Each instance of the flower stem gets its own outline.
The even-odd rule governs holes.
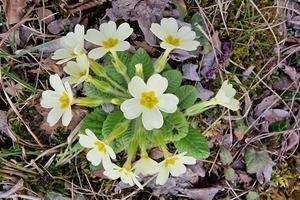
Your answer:
[[[109,136],[104,139],[103,142],[106,142],[104,143],[108,144],[116,138],[118,137],[127,130],[130,122],[131,121],[127,120],[125,121],[120,123],[116,125],[116,126],[112,131]]]
[[[99,90],[105,93],[109,93],[118,96],[116,97],[121,97],[126,98],[130,97],[128,93],[126,91],[125,95],[124,93],[117,90],[111,87],[111,85],[106,82],[102,80],[97,80],[99,79],[94,78],[91,76],[90,75],[87,79],[87,81],[91,83]]]
[[[107,75],[106,70],[101,64],[97,62],[92,59],[88,58],[89,64],[90,67],[95,74],[100,77],[106,77]]]
[[[113,64],[117,72],[121,74],[127,82],[128,84],[130,81],[130,79],[127,73],[127,68],[124,63],[120,60],[117,54],[117,53],[112,51],[111,53],[112,55],[113,60]]]
[[[217,104],[216,103],[213,97],[210,101],[204,101],[196,104],[186,109],[185,115],[186,114],[188,116],[193,116],[199,114],[204,111],[207,110],[213,106]]]
[[[96,107],[102,104],[102,103],[106,103],[111,101],[103,99],[102,98],[92,97],[81,97],[79,98],[74,98],[73,103],[80,106],[95,107]]]
[[[154,132],[153,130],[153,135],[155,140],[157,144],[161,149],[163,152],[165,158],[171,157],[172,155],[168,150],[165,142],[164,141],[163,137],[160,130],[155,130]]]

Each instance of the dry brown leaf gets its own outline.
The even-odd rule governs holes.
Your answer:
[[[276,95],[273,95],[269,96],[265,98],[258,104],[254,110],[256,116],[260,116],[265,110],[269,108],[269,109],[274,107],[278,105],[277,100],[278,102],[278,97]]]
[[[203,188],[189,189],[185,189],[184,193],[191,199],[196,200],[210,200],[214,199],[214,196],[219,192],[220,188],[216,187],[210,187],[208,188]]]
[[[22,19],[23,15],[24,9],[26,6],[26,0],[3,0],[3,3],[4,11],[8,24],[13,24],[17,23]]]

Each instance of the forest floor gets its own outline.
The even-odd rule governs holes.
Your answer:
[[[299,151],[300,113],[300,2],[296,0],[118,0],[111,1],[101,0],[34,0],[20,1],[2,0],[0,11],[0,75],[1,79],[0,104],[0,199],[42,199],[59,200],[74,199],[78,200],[91,199],[159,199],[186,199],[217,200],[242,199],[253,200],[257,199],[280,200],[291,199],[300,200],[300,155]],[[202,28],[201,48],[195,56],[187,53],[172,54],[169,64],[174,68],[182,70],[185,83],[195,85],[200,93],[199,99],[207,99],[217,92],[224,78],[232,80],[241,104],[241,109],[237,112],[230,112],[226,109],[213,109],[189,120],[202,131],[209,143],[210,155],[207,159],[198,161],[191,174],[172,179],[166,186],[160,187],[150,183],[143,191],[136,188],[127,188],[118,182],[106,179],[99,168],[91,167],[82,152],[70,152],[71,144],[68,138],[77,134],[79,123],[90,110],[82,107],[74,107],[75,116],[68,127],[57,125],[51,128],[46,121],[48,111],[39,105],[41,92],[47,88],[49,75],[55,73],[63,75],[63,68],[51,59],[51,55],[58,47],[58,43],[53,41],[73,30],[75,25],[79,23],[88,28],[98,28],[100,24],[109,20],[127,21],[134,29],[134,34],[130,36],[131,53],[142,46],[152,57],[158,57],[162,51],[159,46],[151,44],[154,40],[148,30],[141,30],[149,25],[149,19],[153,22],[158,22],[163,17],[173,17],[182,22],[190,23],[193,16],[198,13],[198,23]],[[245,147],[253,147],[253,158],[245,161]],[[155,157],[159,152],[154,148],[151,152]],[[252,170],[246,169],[245,162],[252,166]],[[80,86],[75,93],[82,94]]]

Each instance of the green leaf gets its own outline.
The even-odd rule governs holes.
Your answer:
[[[103,124],[102,131],[102,136],[105,138],[110,135],[110,134],[117,125],[126,120],[123,115],[122,111],[121,111],[118,109],[114,109],[114,110],[106,119]],[[117,138],[110,143],[110,145],[114,150],[117,154],[125,149],[126,149],[131,139],[133,134],[132,128],[130,125],[129,128]]]
[[[182,74],[177,70],[169,70],[165,72],[161,75],[166,78],[167,78],[168,82],[168,87],[166,91],[167,92],[175,93],[176,91],[180,86],[182,81]]]
[[[178,89],[177,90],[176,95],[179,99],[179,104],[178,106],[182,109],[188,108],[189,107],[193,105],[197,99],[199,95],[199,94],[198,90],[194,87],[190,85],[184,85],[186,86],[182,86]]]
[[[97,89],[92,83],[86,82],[85,82],[83,86],[84,86],[83,89],[84,94],[89,97],[101,97],[109,99],[113,98],[113,96],[109,94],[103,92]]]
[[[235,182],[237,178],[237,174],[235,173],[234,169],[230,167],[226,167],[224,170],[225,179],[233,183]]]
[[[228,151],[225,147],[221,146],[220,151],[220,158],[223,164],[225,165],[229,165],[233,160],[233,158],[229,151],[229,149]]]
[[[264,168],[267,164],[269,159],[269,157],[268,153],[263,151],[258,151],[260,152],[253,150],[255,149],[251,147],[247,147],[245,151],[245,160],[247,171],[248,173],[252,174],[264,169]]]
[[[164,118],[164,124],[162,128],[161,127],[161,131],[165,141],[168,142],[172,142],[177,141],[181,139],[187,135],[189,130],[189,124],[184,115],[180,111],[176,111],[175,113],[170,114],[166,114]]]
[[[196,33],[196,38],[200,43],[201,46],[203,46],[203,52],[204,54],[208,54],[211,50],[211,45],[209,41],[205,36],[203,33],[204,31],[202,27],[205,27],[204,20],[200,14],[199,13],[195,13],[192,17],[191,22],[192,26],[192,30]]]
[[[107,112],[106,114],[102,109],[98,108],[96,109],[90,113],[87,114],[82,121],[80,125],[80,130],[79,130],[81,134],[85,134],[85,129],[89,129],[93,132],[94,132],[96,136],[100,139],[102,139],[103,138],[101,132],[103,124],[107,116]]]
[[[286,119],[284,120],[278,121],[273,123],[269,125],[269,131],[272,132],[279,132],[289,129],[291,125],[290,124],[290,120]]]
[[[190,126],[189,131],[189,132],[186,137],[185,137],[178,141],[174,143],[177,149],[181,152],[187,152],[187,155],[189,155],[199,159],[203,159],[208,157],[210,154],[207,142],[205,138],[199,131],[195,129]]]
[[[246,197],[246,200],[260,200],[260,199],[259,195],[255,192],[251,191],[249,191]]]
[[[141,63],[143,66],[143,72],[145,80],[147,80],[153,73],[154,69],[152,65],[151,57],[148,54],[143,48],[139,48],[133,56],[130,63],[129,62],[128,69],[127,68],[129,77],[133,77],[135,74],[135,65],[139,63]]]

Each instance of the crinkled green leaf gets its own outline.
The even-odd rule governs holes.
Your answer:
[[[151,57],[148,54],[143,48],[139,48],[136,52],[132,57],[131,61],[128,66],[127,72],[128,72],[129,77],[133,77],[135,74],[135,65],[141,63],[143,66],[143,72],[145,80],[147,80],[153,73],[154,69],[152,65]]]
[[[164,77],[168,79],[168,87],[166,91],[167,92],[175,93],[178,88],[180,87],[182,80],[182,74],[177,70],[169,70],[165,72],[161,75]]]
[[[164,124],[162,128],[161,129],[162,135],[163,133],[164,140],[168,142],[172,142],[177,141],[186,136],[189,130],[189,124],[184,115],[180,111],[176,111],[175,113],[170,114],[166,114],[164,117]]]
[[[108,115],[108,116],[104,122],[103,124],[102,133],[103,137],[105,138],[110,135],[110,134],[117,126],[119,124],[125,121],[126,120],[123,115],[122,111],[121,111],[118,109],[114,109],[114,111]],[[130,125],[129,128],[124,132],[117,138],[110,143],[110,145],[114,150],[117,154],[118,153],[127,148],[128,144],[129,143],[131,139],[133,134],[132,128]]]
[[[107,93],[105,93],[97,89],[92,83],[86,82],[84,84],[83,90],[85,95],[89,97],[100,97],[104,98],[111,99],[113,96]]]
[[[175,94],[179,99],[179,104],[178,106],[182,109],[184,109],[189,107],[193,105],[197,99],[199,95],[199,94],[198,90],[194,87],[190,85],[184,85],[186,86],[182,86],[178,89],[177,90]]]
[[[82,121],[80,125],[80,132],[81,134],[85,134],[85,129],[89,129],[96,134],[96,136],[100,139],[102,139],[103,138],[101,133],[102,131],[103,122],[104,122],[107,116],[107,112],[106,114],[102,109],[98,108],[96,109],[90,113],[87,114]]]
[[[187,155],[189,155],[199,159],[203,159],[208,157],[210,154],[208,146],[206,139],[199,131],[195,129],[190,126],[189,129],[187,136],[178,141],[174,142],[175,145],[177,149],[181,152],[187,152]]]
[[[220,151],[220,158],[223,164],[225,165],[229,165],[233,160],[233,158],[229,151],[229,149],[228,151],[225,147],[221,146]]]
[[[247,171],[247,172],[251,174],[255,173],[264,169],[264,168],[267,164],[269,160],[269,156],[267,152],[261,151],[255,151],[254,148],[250,147],[247,147],[245,151],[245,160]]]

